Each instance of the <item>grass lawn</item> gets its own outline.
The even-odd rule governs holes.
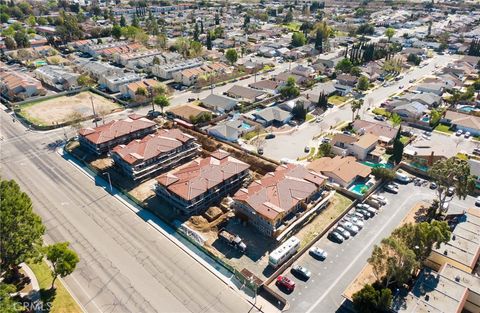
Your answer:
[[[336,218],[352,203],[352,200],[336,192],[329,205],[319,214],[313,217],[295,236],[301,240],[300,249],[306,245],[310,242],[319,234],[326,229],[327,226]]]
[[[437,131],[449,134],[451,134],[454,132],[452,131],[451,131],[449,126],[447,125],[440,124],[434,129]]]
[[[333,95],[328,98],[328,103],[332,104],[337,106],[343,104],[346,100],[347,102],[348,98],[343,96]]]
[[[308,159],[314,156],[316,151],[316,148],[315,147],[311,147],[309,152],[306,156],[300,157],[296,160],[300,160],[299,161]]]
[[[34,273],[39,283],[41,298],[44,303],[51,303],[51,308],[50,313],[81,313],[83,312],[59,279],[57,279],[55,284],[56,288],[55,290],[50,290],[52,280],[51,271],[47,264],[43,261],[37,264],[28,264]]]
[[[376,108],[372,110],[372,113],[379,115],[386,116],[386,117],[390,117],[390,111],[389,113],[386,109],[382,108]]]
[[[307,113],[306,118],[306,122],[308,122],[316,117],[312,114],[311,113]]]
[[[248,141],[255,137],[255,136],[260,135],[265,133],[265,130],[263,129],[259,130],[261,131],[255,130],[251,131],[246,133],[242,135],[242,139]]]
[[[287,24],[284,24],[282,25],[291,31],[299,31],[301,24],[302,23],[295,22],[291,22]]]
[[[401,136],[400,141],[405,145],[407,145],[410,139],[410,137],[405,136]]]

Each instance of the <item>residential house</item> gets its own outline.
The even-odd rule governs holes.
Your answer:
[[[312,110],[315,106],[315,102],[312,101],[308,99],[304,96],[300,96],[296,98],[291,100],[282,102],[283,103],[278,104],[278,107],[287,111],[290,112],[294,109],[295,106],[300,104],[307,112]]]
[[[282,109],[278,107],[272,106],[274,107],[268,107],[262,110],[254,112],[253,114],[255,121],[261,124],[265,127],[273,125],[274,126],[281,126],[289,122],[292,118],[292,114],[289,112]]]
[[[348,74],[341,74],[337,76],[337,83],[341,85],[352,87],[355,87],[357,83],[358,78],[355,76]]]
[[[371,168],[368,166],[358,162],[354,156],[335,156],[334,158],[324,157],[315,160],[308,165],[307,168],[317,173],[319,173],[329,178],[330,182],[337,184],[344,188],[348,189],[351,185],[360,180],[366,181],[371,173]]]
[[[355,136],[343,134],[335,134],[331,142],[333,152],[338,155],[345,156],[352,155],[356,157],[357,159],[362,161],[367,160],[378,160],[384,152],[380,147],[377,148],[378,139],[379,137],[370,133],[366,133],[360,136]]]
[[[175,72],[172,74],[174,81],[182,84],[186,86],[192,86],[197,82],[200,77],[205,77],[208,81],[208,75],[212,75],[223,74],[227,73],[230,70],[228,66],[219,62],[214,63],[210,63],[200,66],[192,68],[185,69],[181,71]]]
[[[386,145],[392,144],[397,135],[399,128],[395,128],[388,125],[375,122],[366,121],[366,120],[357,119],[353,122],[352,127],[356,134],[360,134],[368,133],[377,136],[379,141],[380,142]]]
[[[14,101],[19,100],[24,100],[31,97],[38,96],[46,94],[46,89],[42,86],[41,82],[34,78],[24,73],[20,72],[5,70],[1,69],[0,72],[0,91],[1,95],[9,99]],[[0,65],[2,65],[1,61]]]
[[[442,102],[442,100],[441,96],[431,93],[425,92],[427,93],[408,93],[402,96],[400,96],[400,100],[404,100],[408,102],[418,102],[430,108],[438,107]]]
[[[207,129],[208,134],[220,139],[231,142],[235,142],[244,134],[249,131],[253,130],[251,126],[247,124],[241,119],[234,119],[225,121],[218,124]]]
[[[291,72],[296,75],[302,76],[311,79],[309,78],[314,78],[316,72],[313,68],[309,66],[305,66],[300,64],[294,68],[293,68]]]
[[[239,101],[251,103],[261,100],[267,96],[265,92],[258,90],[238,85],[235,85],[225,92],[225,94],[231,97],[239,100]]]
[[[277,94],[278,93],[281,86],[283,85],[279,83],[279,82],[271,80],[261,80],[247,85],[251,88],[269,93],[273,94]]]
[[[168,115],[172,115],[183,120],[191,123],[195,120],[199,118],[201,116],[206,114],[211,116],[212,112],[209,110],[197,105],[189,104],[183,104],[185,105],[176,106],[168,109],[167,113]]]
[[[36,78],[46,84],[59,90],[65,90],[72,89],[78,87],[78,83],[77,80],[80,74],[74,73],[67,68],[62,66],[46,65],[36,69],[34,72],[33,72]]]
[[[417,121],[428,111],[428,107],[420,102],[415,101],[399,105],[392,109],[391,112],[394,113],[398,114],[404,120],[412,122]]]
[[[279,74],[274,77],[274,80],[280,83],[284,84],[289,80],[287,79],[292,78],[294,79],[296,84],[298,85],[302,85],[306,83],[309,79],[308,77],[298,75],[288,71],[287,71]]]
[[[237,100],[232,98],[220,95],[210,94],[205,98],[201,100],[202,104],[202,105],[215,112],[217,112],[221,114],[232,111],[238,104]]]
[[[440,83],[421,83],[417,85],[416,86],[415,90],[422,92],[432,93],[437,95],[440,96],[442,95],[444,88],[444,86]]]
[[[323,95],[329,96],[335,94],[337,90],[336,89],[334,84],[332,81],[328,81],[328,82],[316,84],[311,90],[305,92],[307,98],[313,101],[318,101],[320,94],[325,94]]]
[[[109,91],[114,92],[119,92],[122,85],[124,85],[141,80],[143,78],[142,77],[135,73],[118,73],[120,74],[115,74],[107,76],[101,76],[98,82],[100,86],[108,89]]]
[[[184,61],[179,61],[172,64],[169,63],[165,64],[157,64],[152,66],[152,74],[158,77],[166,80],[173,79],[173,73],[180,72],[186,69],[194,68],[203,65],[203,61],[200,59],[191,59]]]
[[[122,69],[103,62],[97,61],[93,61],[87,60],[89,61],[83,61],[77,62],[76,67],[79,72],[88,74],[88,75],[97,80],[101,79],[99,78],[115,75],[120,75],[124,72]]]
[[[453,111],[447,110],[445,114],[441,120],[441,123],[451,125],[453,129],[461,130],[464,132],[469,132],[473,135],[476,136],[480,135],[480,117],[472,115]]]
[[[320,196],[324,184],[326,180],[323,176],[307,169],[300,165],[289,164],[278,166],[274,172],[267,173],[264,177],[259,180],[254,181],[246,188],[242,188],[235,194],[233,206],[237,216],[241,219],[246,221],[262,233],[267,236],[273,237],[278,235],[285,227],[284,223],[291,219],[298,213],[308,209],[308,205],[315,202]]]
[[[139,88],[144,88],[148,95],[150,89],[155,88],[153,87],[161,85],[161,83],[153,79],[143,79],[143,80],[132,82],[128,84],[124,85],[121,85],[119,89],[122,95],[123,96],[127,98],[138,100],[146,100],[139,98],[139,96],[135,94]]]
[[[112,151],[112,157],[116,164],[129,179],[138,180],[143,179],[161,171],[163,172],[186,162],[197,156],[199,151],[199,147],[194,137],[184,133],[177,129],[162,129],[153,134],[150,134],[141,139],[136,139],[126,144],[121,144],[115,147]]]
[[[107,123],[94,128],[83,128],[79,130],[79,141],[81,146],[90,151],[98,155],[107,152],[116,146],[121,144],[125,144],[135,139],[141,138],[148,134],[155,132],[156,128],[156,123],[138,114],[130,114],[127,119],[117,120],[113,120]]]
[[[179,211],[186,215],[197,214],[201,213],[209,207],[218,203],[226,196],[234,194],[241,186],[244,180],[248,175],[249,165],[231,156],[228,152],[221,150],[217,150],[206,158],[199,158],[161,175],[156,178],[155,192],[159,198],[167,202]]]

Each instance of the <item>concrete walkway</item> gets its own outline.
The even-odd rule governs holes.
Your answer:
[[[42,309],[42,305],[37,305],[38,302],[39,304],[40,298],[40,287],[37,279],[34,273],[29,266],[25,263],[22,263],[18,266],[24,271],[26,276],[30,279],[30,284],[32,288],[32,290],[28,293],[20,293],[20,296],[28,298],[31,302],[35,304],[33,307],[35,312],[39,312],[38,313],[42,312],[41,307]]]

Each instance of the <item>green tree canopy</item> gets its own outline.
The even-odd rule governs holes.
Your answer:
[[[292,35],[291,45],[294,47],[298,47],[302,46],[306,44],[306,39],[303,33],[299,32],[294,32]]]
[[[226,58],[230,63],[232,65],[236,63],[238,59],[238,53],[236,49],[232,48],[226,51],[225,56]]]
[[[353,66],[352,62],[349,59],[345,58],[340,61],[339,61],[335,67],[336,70],[339,71],[346,73],[349,73],[351,70]]]
[[[289,77],[285,86],[283,86],[280,90],[282,97],[288,99],[297,97],[300,93],[299,89],[296,85],[295,80],[293,77]]]
[[[69,244],[68,242],[61,242],[63,243],[58,243],[48,246],[46,250],[46,255],[47,259],[51,262],[53,268],[52,275],[53,279],[51,288],[54,289],[54,284],[58,276],[63,278],[70,274],[75,270],[76,266],[79,261],[78,255],[72,250],[68,248]]]
[[[367,77],[363,75],[359,77],[357,84],[357,88],[360,90],[364,91],[368,90],[369,85],[369,81]]]
[[[384,288],[379,290],[375,289],[372,285],[368,284],[361,289],[352,296],[353,306],[357,312],[366,313],[383,313],[389,312],[390,307],[392,302],[392,293],[390,289]]]
[[[41,247],[43,242],[42,237],[45,231],[45,227],[42,224],[41,218],[33,212],[32,203],[30,198],[26,193],[22,192],[18,184],[12,180],[0,180],[0,192],[1,196],[0,203],[0,236],[1,240],[0,251],[0,260],[1,268],[8,272],[14,267],[30,258],[34,258],[39,256]]]
[[[388,39],[389,42],[394,35],[395,33],[395,30],[394,29],[389,27],[389,29],[388,27],[385,31],[385,35]]]
[[[154,104],[160,106],[162,114],[163,116],[164,112],[164,109],[170,105],[170,102],[168,98],[164,95],[159,95],[154,98]]]

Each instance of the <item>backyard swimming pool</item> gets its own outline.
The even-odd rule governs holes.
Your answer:
[[[362,195],[368,191],[373,184],[371,181],[365,182],[360,181],[357,183],[356,181],[349,189],[349,190],[357,194]]]
[[[367,161],[362,161],[364,162],[360,162],[363,164],[373,168],[385,168],[389,169],[393,168],[393,164],[389,163],[378,163]]]
[[[248,129],[252,128],[252,126],[244,121],[243,120],[241,127],[246,130],[250,130]]]
[[[469,113],[477,109],[475,108],[477,107],[467,105],[465,106],[464,106],[460,108],[459,109],[460,112]]]

